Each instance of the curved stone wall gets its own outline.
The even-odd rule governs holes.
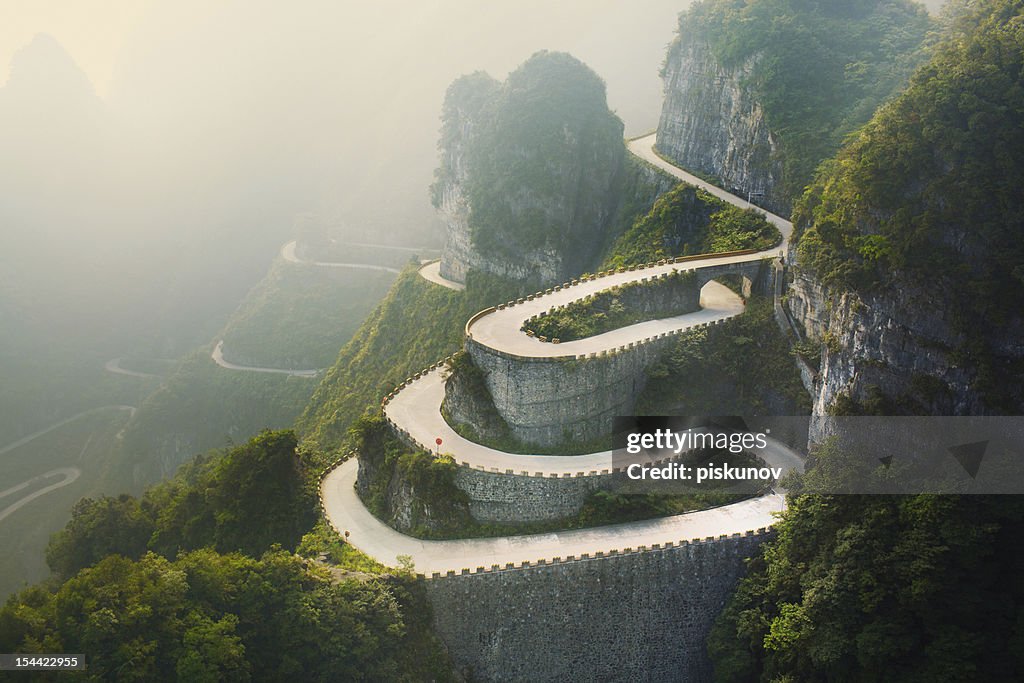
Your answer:
[[[613,417],[630,413],[646,382],[644,371],[659,355],[671,338],[667,336],[578,359],[528,358],[510,356],[467,338],[466,348],[473,361],[483,373],[495,405],[514,435],[523,442],[545,447],[553,447],[568,441],[591,441],[610,434]]]

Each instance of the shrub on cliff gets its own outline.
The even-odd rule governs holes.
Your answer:
[[[315,503],[305,487],[305,479],[296,451],[296,439],[293,431],[264,432],[243,445],[223,453],[202,456],[184,466],[174,478],[148,489],[141,500],[125,495],[115,498],[84,499],[77,504],[65,529],[55,534],[47,551],[47,560],[56,575],[65,578],[113,553],[136,559],[150,549],[172,558],[179,552],[209,546],[223,552],[238,551],[257,556],[275,544],[293,549],[314,521]]]
[[[604,266],[610,268],[653,261],[674,256],[746,249],[766,249],[780,242],[781,236],[776,228],[755,209],[744,210],[726,203],[703,190],[687,184],[681,184],[657,199],[650,211],[636,220],[633,224],[614,244]]]
[[[749,564],[749,576],[742,580],[708,640],[718,682],[793,680],[868,681],[1020,680],[1024,672],[1024,590],[1019,579],[1024,567],[1019,540],[1024,530],[1024,504],[1013,497],[953,496],[794,496],[777,527],[779,535]]]

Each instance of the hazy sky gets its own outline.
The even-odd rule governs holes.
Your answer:
[[[60,42],[87,74],[101,96],[107,94],[117,56],[130,29],[136,25],[151,3],[150,0],[0,0],[0,82],[6,82],[11,58],[16,51],[28,44],[36,33],[48,33]]]
[[[294,215],[312,213],[344,237],[396,240],[439,240],[440,230],[427,196],[435,165],[440,109],[447,85],[461,74],[483,69],[500,79],[539,49],[570,51],[606,80],[610,105],[626,121],[628,133],[640,133],[656,125],[662,97],[658,70],[686,0],[561,0],[294,0],[0,0],[0,188],[0,224],[9,245],[16,237],[23,253],[39,257],[8,264],[0,254],[0,300],[5,279],[35,301],[51,290],[53,301],[64,302],[69,269],[76,267],[80,281],[110,280],[103,292],[83,292],[98,300],[132,296],[150,309],[155,296],[192,304],[197,288],[210,291],[212,278],[236,277],[233,286],[217,286],[226,300],[247,288],[289,236]],[[71,307],[91,316],[95,308],[81,302]],[[12,274],[15,264],[34,284]]]
[[[0,84],[6,82],[12,55],[31,41],[34,34],[45,33],[54,37],[89,77],[99,95],[104,98],[108,95],[118,67],[117,62],[126,42],[147,18],[153,20],[154,0],[0,0]],[[666,23],[671,29],[673,15],[689,4],[689,0],[678,0],[674,3],[656,0],[641,3],[603,2],[598,0],[594,11],[607,13],[609,7],[619,4],[623,10],[629,5],[633,14],[655,14],[667,19]],[[586,15],[576,15],[578,35],[571,40],[577,48],[588,43],[608,43],[607,25],[589,21]],[[195,25],[208,21],[224,7],[235,3],[214,0],[198,3],[184,1],[188,11],[176,12],[178,21],[186,14]],[[398,7],[407,6],[409,13],[428,15],[439,6],[459,3],[424,0],[404,0],[387,4]],[[558,3],[552,3],[547,12],[538,16],[538,23],[574,18],[558,10]],[[488,50],[486,36],[493,26],[481,26],[481,68],[495,68],[496,64],[487,64]],[[383,3],[352,3],[338,2],[338,6],[349,4],[348,13],[357,21],[364,21],[359,15],[370,5]],[[392,27],[374,25],[382,15],[370,9],[366,17],[365,30],[370,33]],[[500,22],[512,3],[502,3],[504,8],[494,5],[494,23]],[[550,31],[537,30],[537,35],[558,35],[559,27],[553,25]],[[480,18],[482,12],[475,8],[468,12],[471,21]],[[536,12],[536,3],[524,2],[525,8]],[[540,45],[554,49],[566,49],[558,45]],[[507,70],[516,64],[500,64]],[[517,55],[520,61],[529,55]],[[410,30],[407,23],[402,29]]]
[[[153,5],[153,0],[0,0],[0,84],[6,81],[12,55],[38,33],[49,33],[62,44],[90,78],[98,94],[103,98],[109,91],[117,58],[126,37]],[[943,4],[944,0],[925,0],[925,4],[933,9]],[[433,4],[426,0],[408,0],[411,6]],[[644,3],[624,3],[642,11]],[[211,0],[203,11],[208,11],[218,3]],[[688,4],[688,0],[679,0],[679,10]]]

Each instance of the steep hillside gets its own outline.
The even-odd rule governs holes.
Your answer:
[[[134,491],[169,476],[183,463],[205,450],[243,441],[263,428],[281,429],[289,427],[302,410],[316,383],[315,379],[283,375],[229,370],[218,367],[210,357],[209,349],[202,349],[183,360],[172,375],[140,405],[139,410],[126,429],[122,445],[123,461]]]
[[[856,2],[828,2],[816,0],[704,0],[680,15],[678,34],[669,49],[662,71],[666,95],[658,128],[658,149],[683,167],[715,177],[726,188],[736,188],[738,194],[765,193],[757,202],[785,215],[820,161],[833,153],[845,135],[869,118],[877,106],[904,82],[912,67],[921,61],[921,47],[931,23],[924,8],[908,0],[860,0]]]
[[[471,272],[465,291],[457,291],[429,282],[419,275],[417,268],[410,266],[404,271],[383,301],[366,320],[350,342],[342,348],[335,363],[317,387],[309,403],[296,424],[303,437],[328,452],[340,447],[352,422],[368,408],[376,408],[381,398],[407,377],[460,348],[466,320],[478,310],[523,293],[518,285],[483,273]]]
[[[1022,413],[1022,263],[1022,163],[1018,152],[1024,145],[1024,1],[990,0],[974,4],[929,64],[916,73],[907,91],[886,107],[821,172],[794,212],[803,233],[797,248],[799,274],[790,295],[790,308],[824,346],[815,412],[944,415]],[[1021,680],[1024,594],[1018,577],[1024,565],[1021,541],[1024,504],[1013,496],[802,496],[793,496],[779,526],[779,538],[767,545],[721,617],[710,645],[718,680],[903,680]],[[839,454],[827,441],[816,452],[817,469],[807,475],[823,481]]]
[[[794,212],[800,237],[796,247],[797,274],[788,305],[811,337],[824,341],[818,411],[825,412],[843,400],[847,412],[881,392],[887,410],[931,414],[1017,413],[1024,402],[1022,390],[1024,318],[1019,303],[1024,291],[1024,216],[1019,188],[1024,181],[1024,164],[1016,152],[1024,147],[1021,28],[1013,16],[1017,3],[999,3],[999,10],[983,19],[969,14],[932,62],[916,74],[906,93],[884,108],[834,160],[825,166]]]
[[[315,369],[329,366],[340,348],[350,339],[364,319],[387,292],[395,277],[394,273],[365,269],[315,267],[277,261],[263,280],[252,290],[227,324],[222,334],[225,359],[238,364],[291,369]]]
[[[755,209],[743,210],[719,200],[703,190],[686,184],[681,184],[659,197],[649,212],[637,218],[625,233],[616,240],[603,264],[604,268],[643,263],[673,256],[719,252],[744,249],[764,249],[780,242],[779,232]]]
[[[319,533],[303,534],[315,517],[315,498],[304,486],[303,464],[292,432],[265,432],[241,447],[197,459],[171,480],[149,490],[141,500],[128,496],[80,500],[66,529],[55,537],[46,555],[56,579],[16,594],[0,610],[0,649],[19,652],[62,651],[87,652],[90,672],[129,671],[143,681],[205,680],[272,681],[296,677],[311,680],[450,680],[450,663],[430,629],[430,608],[417,584],[401,571],[388,575],[338,542],[325,542]],[[331,565],[312,557],[331,557]]]

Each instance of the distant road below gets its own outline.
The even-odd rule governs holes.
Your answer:
[[[313,369],[293,370],[242,365],[232,363],[224,359],[222,350],[223,344],[223,340],[219,340],[211,353],[211,357],[217,365],[225,369],[239,371],[258,372],[263,373],[284,374],[292,376],[305,377],[315,377],[322,369]]]
[[[67,468],[58,468],[32,478],[18,485],[0,492],[0,499],[18,492],[27,488],[34,484],[53,477],[62,477],[60,480],[23,497],[12,504],[0,509],[0,522],[4,519],[32,501],[55,490],[73,483],[81,476],[81,470],[73,467]]]
[[[114,409],[128,411],[133,417],[137,408],[132,406],[122,405],[108,405],[80,412],[15,441],[0,448],[0,455],[7,453],[63,426],[86,416],[91,415],[106,410]]]
[[[372,264],[361,263],[339,262],[312,261],[300,259],[296,254],[296,242],[294,240],[285,244],[281,250],[281,256],[287,261],[291,263],[320,267],[343,268],[370,270],[388,272],[398,274],[400,270],[390,267]]]

